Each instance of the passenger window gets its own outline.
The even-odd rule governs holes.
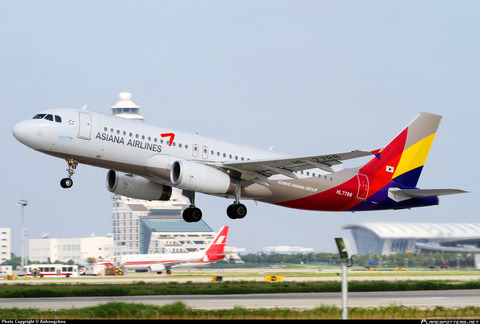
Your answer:
[[[55,116],[55,122],[61,123],[62,121],[61,117],[56,115]]]

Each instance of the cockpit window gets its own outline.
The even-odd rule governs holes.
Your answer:
[[[45,119],[50,121],[54,121],[59,123],[63,122],[62,121],[61,117],[57,115],[47,114],[38,114],[34,116],[33,119]]]
[[[43,119],[44,118],[46,114],[38,114],[34,116],[33,119]]]

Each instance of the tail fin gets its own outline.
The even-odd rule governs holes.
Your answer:
[[[382,150],[374,151],[375,157],[361,168],[360,172],[374,175],[392,180],[398,183],[406,185],[410,187],[416,187],[421,173],[440,122],[441,116],[423,112],[418,116],[396,137]]]
[[[226,242],[229,226],[225,226],[220,229],[220,230],[210,245],[205,252],[205,256],[209,259],[204,261],[210,261],[210,262],[219,260],[225,258],[224,249]]]

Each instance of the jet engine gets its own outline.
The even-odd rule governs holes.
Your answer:
[[[172,192],[172,187],[161,185],[145,178],[136,176],[135,175],[122,173],[111,170],[107,173],[106,182],[106,186],[109,191],[115,194],[137,199],[150,200],[159,200],[166,201],[170,199]]]
[[[177,187],[187,190],[209,194],[216,194],[233,193],[235,188],[229,175],[221,171],[210,166],[192,161],[178,160],[172,164],[170,176],[170,181]]]
[[[162,264],[151,264],[149,267],[149,271],[154,272],[156,272],[160,274],[161,273],[166,270],[166,267]]]

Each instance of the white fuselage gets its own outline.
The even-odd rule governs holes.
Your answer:
[[[52,109],[41,112],[62,117],[62,123],[42,119],[38,120],[34,119],[21,122],[16,125],[13,132],[17,139],[26,145],[41,152],[66,159],[73,158],[78,162],[143,176],[152,177],[149,173],[145,171],[146,161],[153,156],[157,155],[172,157],[172,161],[179,159],[216,162],[235,161],[246,161],[252,159],[261,159],[276,158],[284,156],[273,152],[252,148],[198,135],[173,130],[123,118],[83,110],[69,109]],[[170,138],[161,135],[175,133],[173,144],[168,142]]]

